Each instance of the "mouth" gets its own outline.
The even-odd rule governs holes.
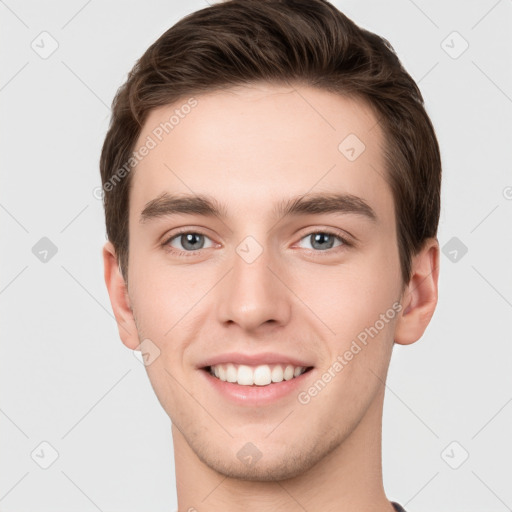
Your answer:
[[[312,370],[313,367],[296,366],[289,364],[273,364],[251,365],[229,363],[206,366],[201,369],[220,381],[250,387],[263,387],[281,383],[285,381],[291,381]]]

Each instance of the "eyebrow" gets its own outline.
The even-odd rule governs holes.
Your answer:
[[[328,193],[316,193],[314,194],[307,194],[278,202],[273,209],[273,214],[277,217],[283,217],[312,214],[355,214],[365,217],[373,222],[377,222],[377,215],[370,205],[360,197],[350,194]],[[143,223],[156,219],[177,214],[191,214],[224,219],[228,218],[227,208],[212,197],[207,195],[173,195],[165,193],[148,202],[141,213],[139,221]]]

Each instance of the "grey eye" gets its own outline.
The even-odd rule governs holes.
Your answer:
[[[206,236],[199,233],[191,232],[182,233],[174,237],[170,240],[169,245],[177,249],[188,251],[192,251],[201,249],[205,248],[205,244],[206,240],[210,240]],[[182,246],[176,246],[177,243]],[[211,247],[211,243],[210,245],[207,247]]]
[[[337,240],[338,242],[337,246],[344,244],[342,240],[339,236],[325,232],[316,232],[308,235],[301,240],[308,240],[310,247],[305,248],[311,248],[317,250],[325,250],[333,248]]]

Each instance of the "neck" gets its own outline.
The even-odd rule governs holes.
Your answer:
[[[204,512],[214,511],[233,512],[242,510],[249,512],[285,511],[289,512],[311,510],[350,512],[369,510],[376,512],[393,512],[394,508],[385,496],[382,480],[381,451],[382,406],[384,390],[382,390],[352,433],[325,457],[304,473],[289,479],[271,482],[250,481],[234,479],[221,474],[204,464],[192,450],[179,430],[173,425],[172,429],[174,449],[179,512],[197,511]]]

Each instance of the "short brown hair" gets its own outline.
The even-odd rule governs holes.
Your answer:
[[[129,236],[128,225],[130,175],[126,167],[147,116],[152,109],[173,103],[187,96],[257,82],[304,84],[335,93],[364,99],[373,109],[385,135],[386,177],[394,198],[398,243],[403,284],[407,284],[411,276],[411,257],[421,249],[426,238],[436,237],[440,211],[441,161],[437,139],[417,84],[405,70],[388,41],[358,26],[325,0],[229,0],[197,11],[180,20],[147,49],[128,75],[127,81],[118,89],[112,105],[112,116],[101,154],[100,162],[107,235],[115,248],[120,268],[126,281],[127,277]]]

